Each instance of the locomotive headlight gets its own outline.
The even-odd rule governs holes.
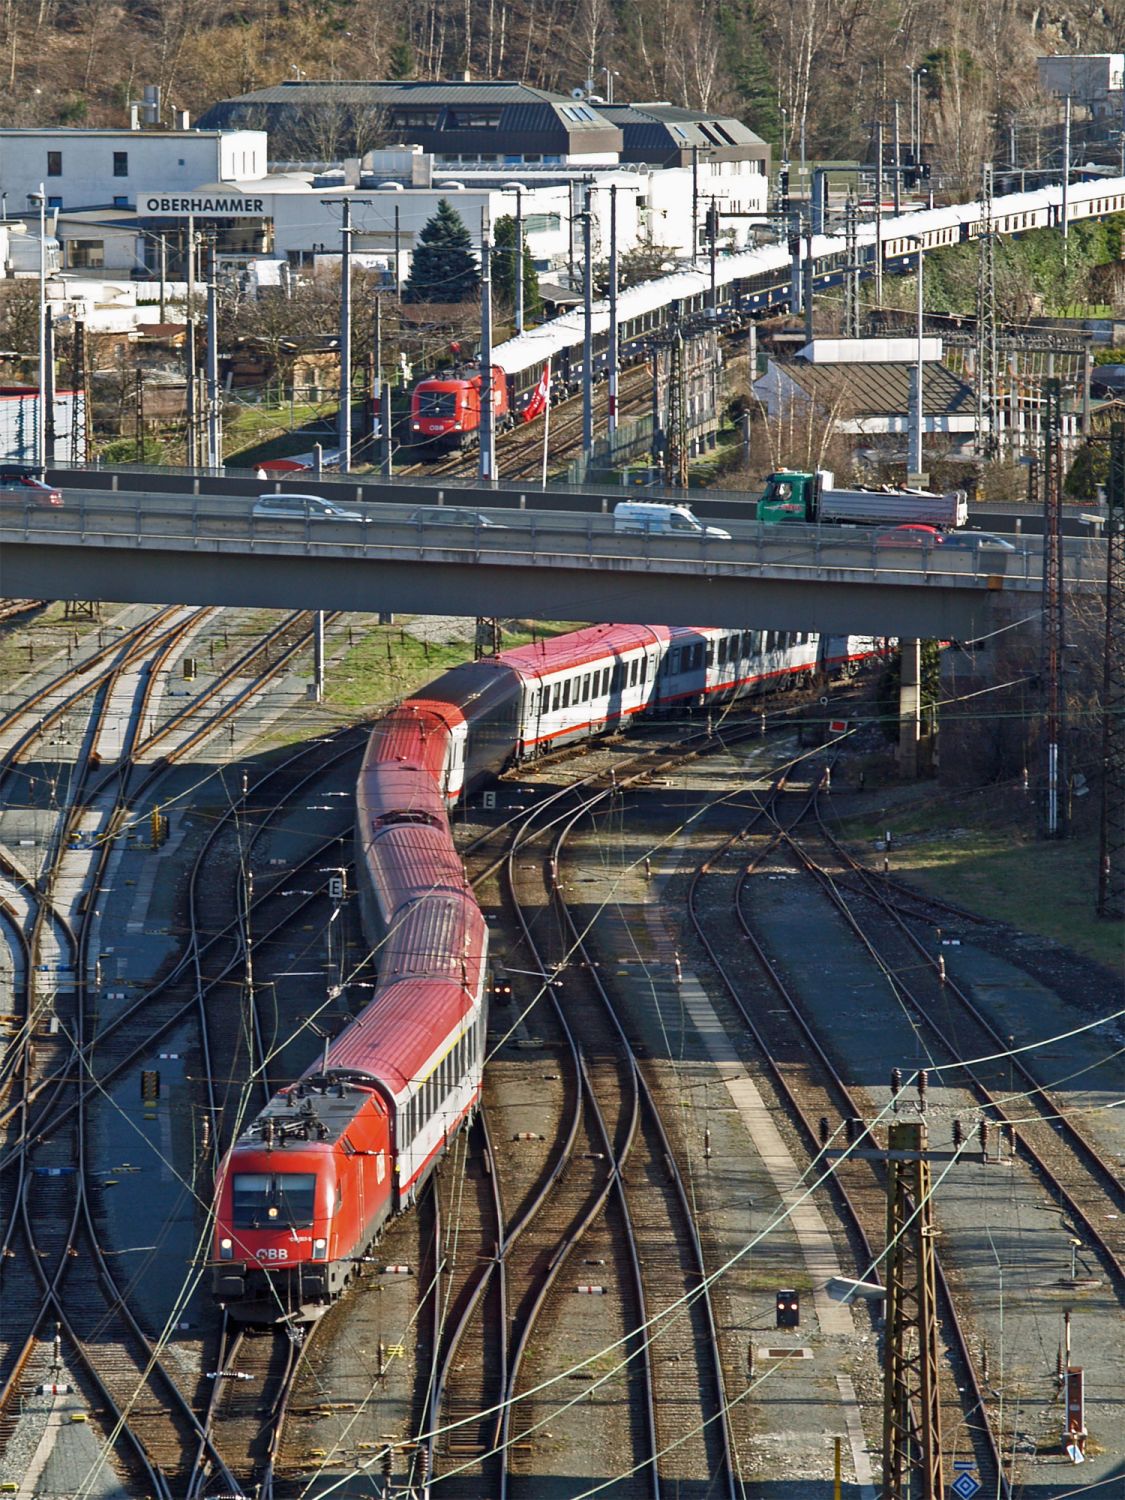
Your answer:
[[[327,1243],[326,1239],[313,1239],[312,1250],[312,1257],[315,1259],[322,1259],[326,1257],[327,1251]]]
[[[220,1256],[221,1260],[229,1260],[233,1258],[233,1247],[231,1239],[225,1238],[220,1241]]]

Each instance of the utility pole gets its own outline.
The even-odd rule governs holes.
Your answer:
[[[1066,835],[1065,763],[1063,751],[1063,697],[1062,670],[1065,635],[1065,601],[1062,572],[1061,498],[1062,490],[1062,433],[1061,384],[1056,378],[1045,382],[1045,435],[1043,538],[1043,609],[1041,635],[1042,658],[1041,673],[1044,695],[1042,760],[1041,836],[1052,840]]]
[[[609,303],[608,392],[608,433],[611,439],[617,431],[618,411],[619,365],[620,361],[618,321],[618,257],[617,234],[617,184],[610,184],[609,229],[610,240],[608,297]]]
[[[185,403],[186,461],[189,468],[196,467],[198,456],[197,431],[197,383],[194,300],[195,296],[195,237],[194,214],[188,213],[187,251],[187,314],[185,332]]]
[[[886,1310],[884,1342],[883,1500],[940,1500],[943,1495],[941,1452],[941,1416],[938,1377],[938,1335],[931,1177],[925,1120],[892,1122],[888,1130]]]
[[[351,203],[346,195],[342,200],[340,305],[339,324],[339,349],[340,371],[338,425],[339,471],[342,475],[351,471],[351,413],[352,395],[351,372]]]
[[[860,269],[858,261],[857,226],[857,203],[850,190],[845,207],[845,255],[846,259],[844,297],[844,337],[849,338],[858,338],[860,334]]]
[[[1071,96],[1067,95],[1065,100],[1061,211],[1062,215],[1062,233],[1064,244],[1064,261],[1069,231],[1069,182],[1071,159],[1071,128],[1072,106]]]
[[[689,450],[688,452],[685,350],[682,328],[678,316],[671,330],[669,343],[667,413],[667,428],[664,455],[665,481],[671,486],[686,489],[688,484]]]
[[[717,307],[717,242],[719,226],[719,216],[715,198],[712,196],[707,213],[707,228],[709,263],[709,280],[708,307],[713,310]]]
[[[55,406],[56,398],[56,368],[55,361],[56,339],[53,310],[48,304],[44,314],[44,362],[42,375],[45,461],[54,464],[55,458],[56,428]]]
[[[692,188],[692,212],[691,229],[692,233],[691,250],[691,264],[694,268],[698,262],[698,236],[699,202],[698,159],[699,148],[697,144],[693,144],[691,148]]]
[[[32,195],[38,200],[39,222],[38,289],[39,295],[38,318],[38,383],[36,436],[36,466],[41,476],[45,473],[47,458],[46,434],[47,428],[47,311],[46,288],[46,198],[44,184],[40,183],[38,195]]]
[[[207,322],[206,363],[207,413],[207,459],[209,469],[222,468],[222,418],[219,377],[217,284],[217,243],[215,234],[211,234],[208,238]]]
[[[874,245],[875,257],[875,297],[876,307],[881,309],[883,294],[883,250],[882,227],[882,206],[884,179],[883,166],[884,136],[884,126],[881,118],[876,124],[876,170],[875,241]]]
[[[167,251],[167,241],[165,235],[161,234],[158,239],[159,253],[159,315],[160,323],[164,324],[166,320]]]
[[[583,315],[584,319],[583,354],[583,372],[582,443],[584,465],[588,466],[592,460],[594,419],[593,404],[593,332],[592,323],[593,289],[591,201],[590,189],[587,185],[584,202],[585,206],[582,214],[584,267],[583,276]]]
[[[806,251],[803,269],[803,301],[806,341],[811,344],[814,338],[814,295],[813,291],[814,279],[813,240],[811,228],[809,226],[805,240]]]
[[[1108,513],[1106,531],[1107,572],[1104,670],[1102,704],[1103,726],[1103,774],[1102,778],[1099,863],[1098,914],[1104,918],[1125,919],[1125,423],[1115,422],[1111,426],[1109,473],[1106,493]]]
[[[893,107],[893,159],[894,177],[893,188],[894,212],[896,217],[901,214],[901,181],[902,171],[900,132],[900,105],[896,97]]]
[[[387,419],[387,414],[383,409],[382,352],[382,298],[377,293],[374,301],[372,353],[373,366],[371,382],[372,420],[371,438],[373,446],[378,442],[382,429]]]
[[[479,479],[484,484],[492,486],[495,482],[495,432],[492,384],[493,377],[492,362],[491,253],[490,229],[486,208],[481,215],[481,297],[480,420]]]
[[[982,165],[981,210],[978,244],[977,331],[977,408],[976,437],[978,452],[986,459],[993,459],[999,454],[997,319],[995,288],[995,235],[992,212],[993,192],[993,168],[991,162]]]
[[[524,257],[523,232],[522,188],[517,186],[516,192],[515,241],[514,275],[515,279],[515,323],[517,335],[524,331],[525,314],[524,297]]]
[[[401,247],[401,214],[400,207],[396,204],[394,208],[394,259],[395,265],[394,274],[396,298],[401,299],[402,290],[400,253]]]
[[[885,1164],[887,1171],[884,1356],[883,1500],[944,1500],[936,1286],[931,1166],[932,1162],[988,1161],[988,1121],[979,1123],[979,1154],[968,1150],[960,1120],[953,1120],[953,1149],[930,1150],[925,1116],[928,1075],[924,1070],[917,1074],[918,1097],[915,1118],[899,1117],[902,1088],[901,1071],[896,1067],[890,1076],[895,1115],[888,1128],[887,1148],[881,1150],[872,1131],[859,1142],[849,1128],[847,1147],[825,1147],[824,1160],[864,1160]],[[881,1289],[872,1282],[856,1288],[866,1296],[878,1299]],[[859,1120],[848,1122],[850,1127],[863,1125]]]

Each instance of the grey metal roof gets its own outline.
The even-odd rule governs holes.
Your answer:
[[[595,104],[596,111],[623,129],[626,151],[640,144],[662,144],[665,149],[688,150],[694,145],[706,149],[717,147],[724,149],[750,146],[765,147],[766,143],[738,119],[727,115],[684,108],[661,103]]]
[[[220,101],[199,118],[206,120],[214,110],[233,105],[279,104],[295,107],[341,103],[383,107],[415,104],[421,106],[507,105],[551,102],[570,103],[568,96],[539,89],[516,82],[464,82],[454,81],[420,82],[385,80],[287,80]]]
[[[812,365],[803,360],[774,360],[775,364],[817,404],[838,411],[842,418],[905,412],[909,409],[912,371],[917,367],[910,363],[852,363],[832,365]],[[923,365],[923,410],[928,415],[947,415],[975,410],[975,396],[972,389],[941,363],[929,361]]]

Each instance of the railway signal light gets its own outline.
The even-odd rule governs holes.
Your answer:
[[[781,1328],[797,1328],[800,1323],[800,1293],[792,1289],[780,1289],[776,1294],[776,1327]]]

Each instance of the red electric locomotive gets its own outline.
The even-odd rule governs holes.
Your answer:
[[[411,396],[411,434],[414,442],[441,448],[460,448],[478,442],[481,415],[482,377],[480,371],[426,378],[418,382]],[[507,377],[499,367],[493,367],[491,387],[493,414],[497,429],[507,425],[509,418],[509,397]]]

